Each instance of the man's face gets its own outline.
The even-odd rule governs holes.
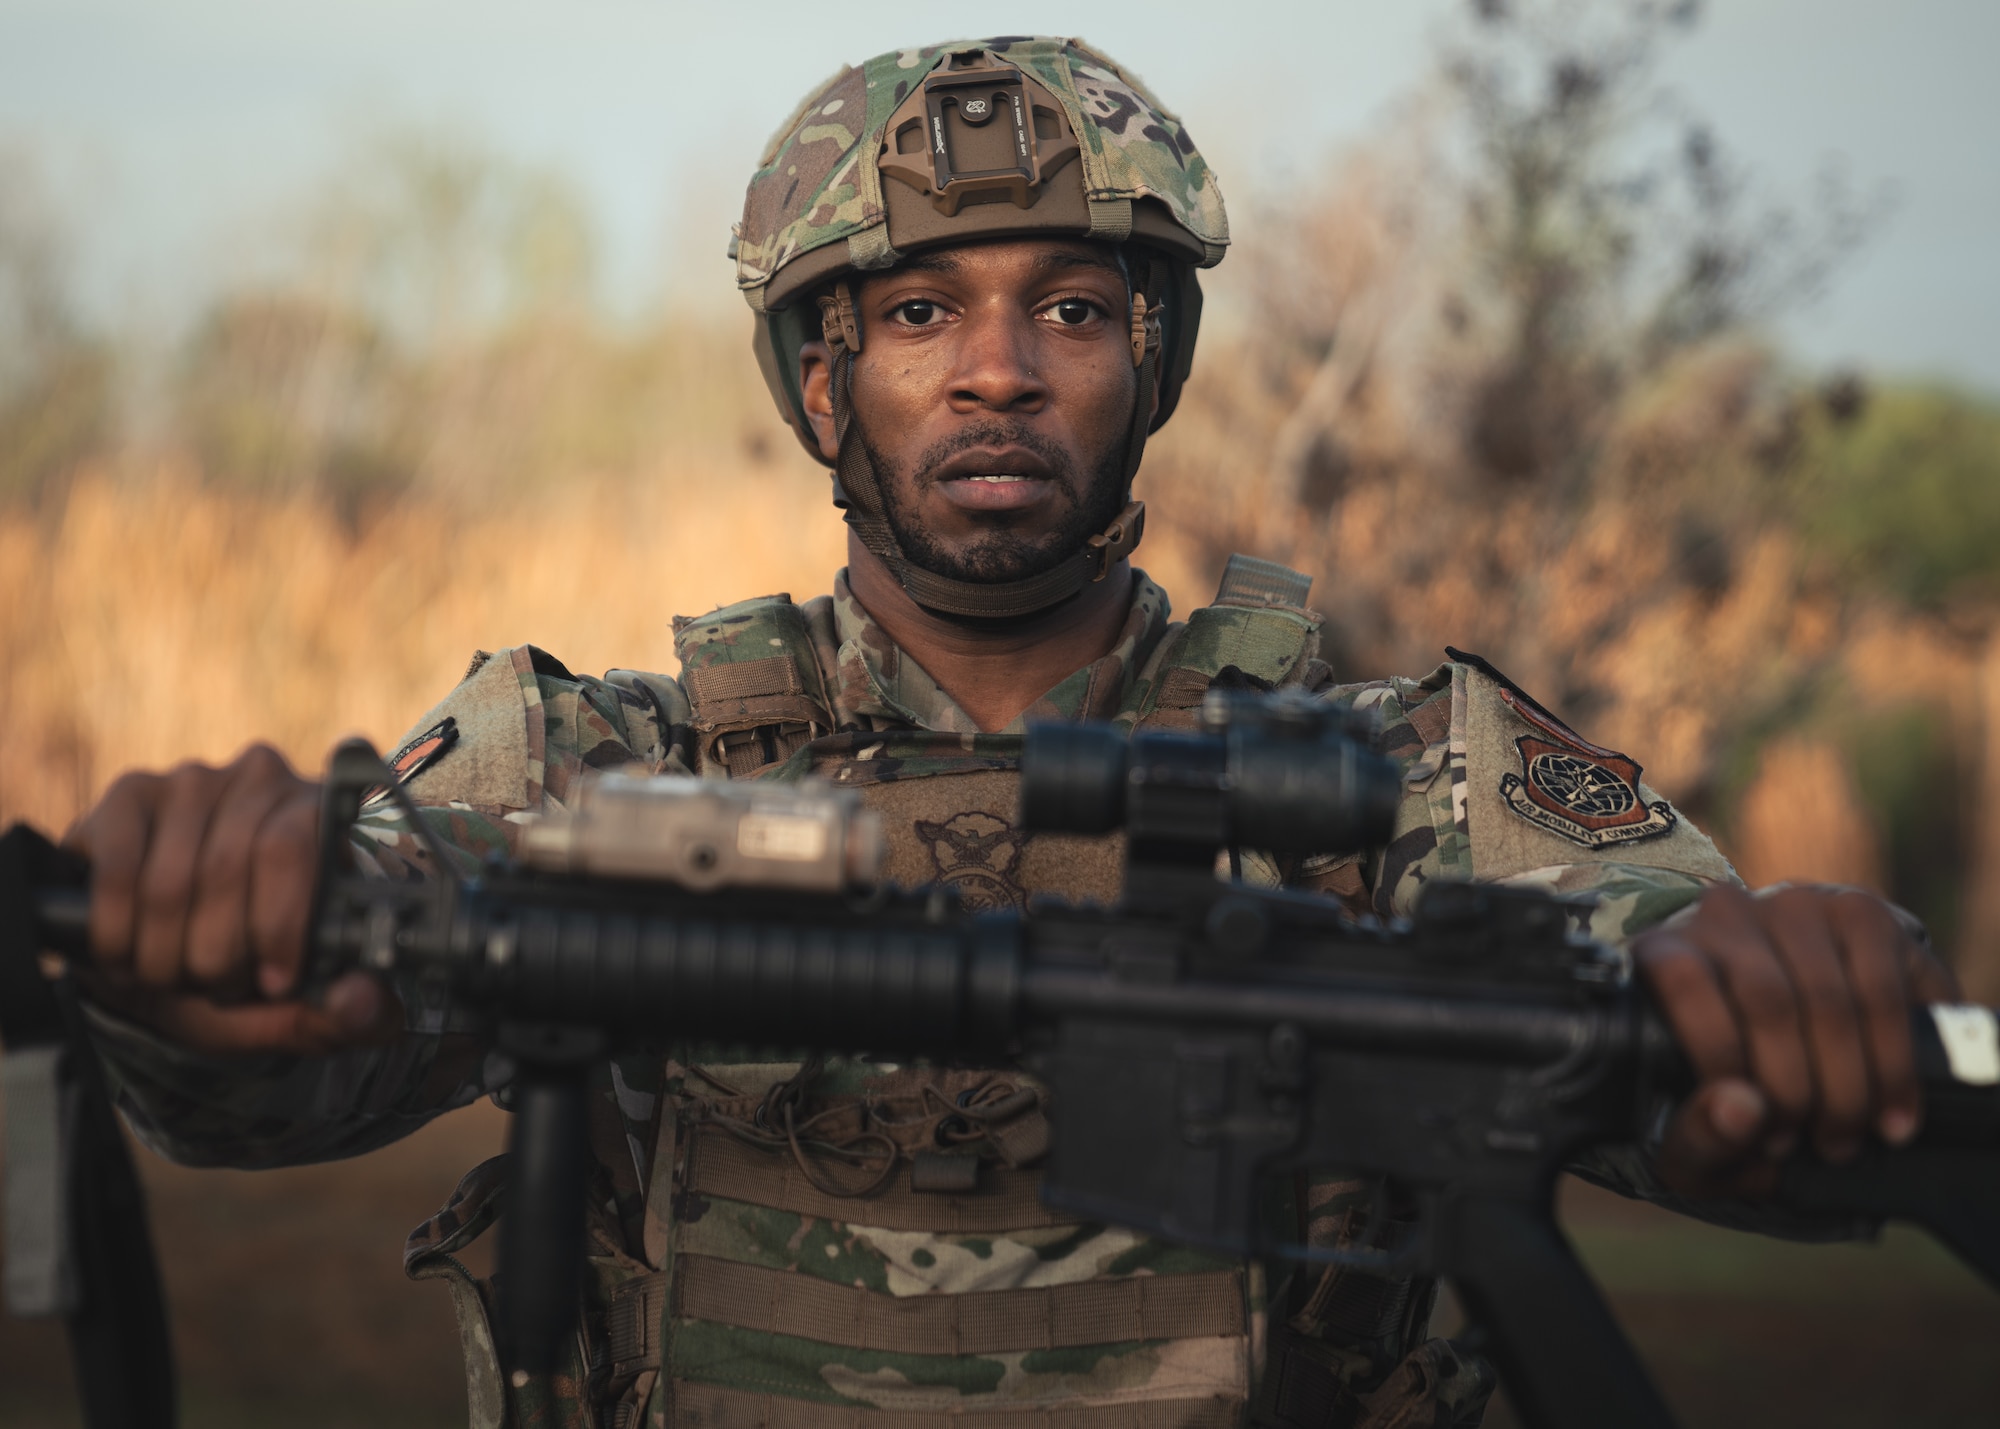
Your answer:
[[[1020,579],[1055,567],[1113,520],[1123,503],[1123,460],[1138,383],[1129,348],[1127,276],[1114,249],[1081,240],[990,241],[918,255],[891,272],[866,279],[855,292],[864,338],[852,385],[856,421],[882,485],[886,514],[900,547],[915,564],[949,578],[989,582]],[[833,456],[831,422],[817,422],[823,452]]]

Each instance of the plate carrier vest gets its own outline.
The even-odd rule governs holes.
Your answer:
[[[1294,1352],[1281,1325],[1270,1375],[1263,1269],[1110,1228],[1073,1225],[1040,1204],[1038,1163],[1048,1148],[1043,1089],[1018,1069],[839,1061],[745,1062],[740,1049],[679,1048],[618,1059],[591,1129],[597,1163],[636,1177],[645,1212],[637,1224],[594,1195],[585,1312],[570,1373],[508,1392],[492,1348],[489,1284],[473,1278],[455,1254],[496,1218],[504,1157],[475,1168],[443,1211],[412,1235],[405,1262],[411,1275],[451,1282],[465,1346],[473,1429],[532,1424],[639,1429],[665,1375],[666,1425],[903,1429],[964,1418],[980,1429],[1231,1429],[1238,1424],[1348,1425],[1359,1405],[1329,1367]],[[780,594],[674,622],[696,772],[704,777],[824,780],[854,788],[884,819],[888,877],[907,886],[947,884],[973,909],[1024,905],[1035,894],[1112,903],[1119,893],[1123,838],[1026,834],[1016,826],[1020,736],[839,729],[804,611]],[[1333,676],[1317,653],[1322,617],[1304,606],[1310,579],[1269,561],[1232,556],[1214,603],[1169,629],[1114,721],[1128,728],[1191,728],[1210,685],[1325,688]],[[1430,1318],[1427,1287],[1351,1274],[1336,1318],[1359,1337],[1406,1346]],[[889,1291],[838,1277],[851,1236],[867,1242],[891,1263]],[[610,677],[669,711],[679,704],[657,678],[619,670]],[[1303,1189],[1292,1199],[1301,1235],[1322,1198]],[[1244,875],[1276,882],[1278,870],[1250,855]]]

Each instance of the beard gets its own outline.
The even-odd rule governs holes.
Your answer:
[[[888,526],[909,563],[932,574],[967,583],[998,584],[1031,578],[1057,567],[1083,550],[1090,537],[1103,531],[1125,506],[1122,448],[1106,453],[1088,470],[1080,470],[1068,452],[1020,423],[996,419],[964,430],[927,448],[914,460],[908,473],[899,472],[862,433],[858,434],[877,478]],[[1056,529],[1033,535],[996,523],[996,528],[960,545],[945,546],[919,523],[906,498],[937,480],[934,474],[949,459],[972,447],[1018,445],[1034,452],[1048,467],[1053,481],[1068,497],[1068,507]]]

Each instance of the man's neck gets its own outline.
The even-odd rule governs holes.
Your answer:
[[[1121,635],[1131,603],[1132,575],[1128,562],[1120,561],[1106,575],[1054,610],[1034,617],[990,626],[947,619],[918,606],[882,561],[862,545],[851,529],[848,535],[848,581],[851,594],[901,650],[914,659],[984,732],[1000,731],[1064,678],[1109,653]]]

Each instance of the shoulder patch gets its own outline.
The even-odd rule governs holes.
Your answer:
[[[1601,848],[1653,837],[1670,831],[1678,820],[1674,810],[1664,799],[1647,803],[1640,790],[1641,767],[1628,757],[1582,743],[1524,735],[1515,740],[1522,771],[1505,773],[1500,780],[1500,794],[1514,813],[1585,848]]]
[[[1455,665],[1454,696],[1464,710],[1466,758],[1465,791],[1475,877],[1499,880],[1565,864],[1604,861],[1666,869],[1711,881],[1733,881],[1735,875],[1707,837],[1677,814],[1669,802],[1644,784],[1642,766],[1633,758],[1585,739],[1481,658],[1450,650]]]
[[[396,776],[396,782],[404,784],[434,764],[448,752],[458,739],[457,723],[455,717],[447,716],[435,724],[409,737],[384,761]],[[363,804],[372,804],[385,798],[389,791],[388,785],[377,785],[365,794]]]
[[[1514,739],[1521,769],[1502,774],[1498,789],[1508,808],[1530,822],[1575,844],[1594,849],[1638,841],[1671,831],[1678,817],[1666,800],[1649,801],[1641,791],[1642,767],[1628,756],[1587,741],[1483,658],[1446,646],[1448,657],[1475,669],[1492,681],[1501,704],[1535,732]]]
[[[447,715],[441,720],[407,740],[395,752],[387,762],[399,779],[406,782],[437,762],[458,742],[457,718]]]
[[[529,724],[540,725],[539,699],[531,708],[510,652],[501,652],[485,660],[402,737],[389,761],[418,804],[440,805],[457,801],[480,807],[522,808],[539,801],[540,768],[533,769],[536,790],[531,794]]]

